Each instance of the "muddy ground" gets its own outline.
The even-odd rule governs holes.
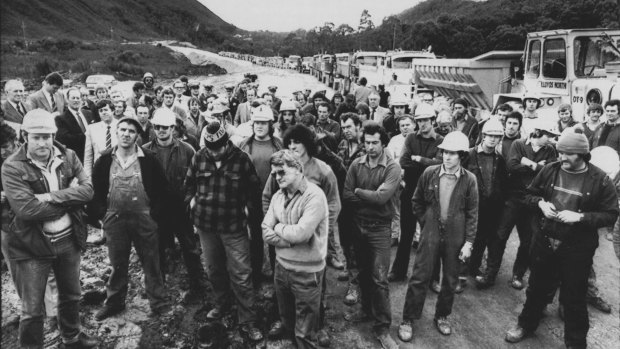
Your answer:
[[[429,291],[422,319],[414,324],[414,340],[410,343],[399,343],[402,348],[563,348],[563,324],[557,314],[557,301],[550,307],[535,336],[515,345],[504,343],[504,332],[515,323],[525,298],[525,292],[512,289],[508,283],[518,241],[515,232],[509,241],[502,268],[495,287],[484,291],[475,290],[470,279],[465,292],[456,296],[452,317],[453,334],[446,338],[436,331],[432,322],[436,295]],[[198,328],[206,322],[206,314],[210,308],[212,296],[207,292],[202,299],[188,303],[182,302],[188,286],[185,269],[181,260],[176,261],[177,269],[167,277],[168,290],[175,309],[167,316],[150,319],[148,303],[144,294],[140,264],[132,253],[131,273],[127,310],[118,316],[100,322],[94,321],[94,313],[102,306],[96,292],[88,292],[89,296],[82,308],[82,321],[85,331],[101,338],[100,348],[128,349],[133,348],[196,348],[196,333]],[[590,348],[617,348],[620,341],[619,311],[620,293],[619,263],[614,254],[612,244],[603,237],[594,259],[601,295],[612,304],[612,314],[608,315],[590,308],[590,328],[588,343]],[[308,87],[314,90],[327,89],[312,77],[288,71],[253,66],[246,62],[236,62],[204,52],[204,59],[225,66],[230,74],[210,77],[189,77],[215,84],[217,93],[223,92],[223,84],[240,80],[246,71],[259,75],[260,93],[272,84],[279,86],[278,95],[287,98],[294,91]],[[333,348],[380,348],[379,344],[373,337],[370,323],[352,325],[343,320],[343,313],[352,309],[342,303],[346,290],[346,282],[337,282],[334,269],[328,269],[327,321]],[[83,255],[81,279],[84,291],[103,290],[108,268],[106,248],[93,246]],[[17,348],[17,326],[7,324],[8,319],[18,311],[20,305],[8,273],[2,270],[2,348]],[[390,285],[393,322],[391,332],[394,338],[401,319],[407,283],[399,282]],[[266,315],[271,302],[259,297],[259,325],[266,331],[268,327]],[[46,324],[45,348],[55,348],[60,340],[57,332]],[[250,347],[236,331],[230,330],[229,338],[234,348]],[[292,347],[290,341],[268,341],[266,347],[275,349]],[[182,50],[194,60],[200,59],[198,50]],[[226,326],[234,326],[234,319],[230,316],[224,319]],[[262,294],[272,286],[264,283],[258,293]],[[416,254],[412,250],[412,262]]]

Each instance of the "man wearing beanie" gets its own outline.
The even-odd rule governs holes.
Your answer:
[[[611,180],[602,170],[589,164],[590,156],[587,136],[569,129],[561,135],[557,145],[560,160],[544,166],[527,189],[524,201],[529,207],[535,210],[534,239],[531,246],[531,272],[524,307],[518,319],[518,324],[506,333],[506,341],[516,343],[536,330],[543,315],[543,311],[548,301],[548,294],[552,293],[558,282],[560,286],[560,304],[564,309],[564,343],[569,348],[585,348],[589,322],[586,304],[586,294],[588,286],[588,277],[593,261],[593,256],[598,245],[598,228],[612,225],[618,217],[617,195]]]
[[[242,331],[253,341],[263,340],[262,332],[255,326],[256,316],[254,308],[255,297],[251,275],[250,246],[247,230],[248,221],[245,211],[247,207],[250,216],[261,215],[261,183],[256,170],[249,156],[231,142],[225,128],[217,120],[207,124],[204,134],[205,147],[199,150],[194,156],[188,170],[185,181],[185,204],[190,206],[195,226],[198,231],[202,247],[205,266],[215,294],[215,306],[206,316],[211,319],[220,319],[230,305],[228,298],[232,291],[237,302],[238,321]]]

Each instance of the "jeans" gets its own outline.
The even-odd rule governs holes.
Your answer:
[[[585,347],[587,343],[586,339],[589,328],[589,323],[586,299],[590,269],[592,265],[595,247],[591,247],[576,245],[572,246],[560,245],[556,251],[553,250],[545,236],[540,236],[533,241],[531,271],[527,288],[525,304],[519,318],[519,325],[529,331],[534,331],[538,326],[543,315],[543,311],[548,301],[548,294],[554,290],[557,285],[556,280],[560,282],[560,302],[564,308],[564,339],[566,346]]]
[[[294,329],[295,339],[298,348],[318,348],[314,340],[316,331],[319,329],[319,324],[322,288],[324,277],[324,270],[317,272],[298,272],[286,269],[276,261],[274,277],[274,284],[278,305],[281,320],[285,329],[289,331]]]
[[[395,259],[394,260],[392,266],[392,273],[393,273],[400,277],[406,276],[409,267],[411,248],[416,230],[416,223],[417,219],[413,213],[412,202],[413,190],[406,187],[402,192],[400,199],[400,224],[401,232]]]
[[[207,274],[212,284],[216,305],[222,308],[228,306],[228,296],[232,288],[238,307],[238,324],[244,324],[253,323],[256,319],[256,314],[254,309],[255,297],[251,276],[252,272],[250,257],[250,244],[247,232],[243,231],[235,233],[210,232],[198,230],[203,252],[203,257]]]
[[[58,323],[63,343],[71,343],[77,340],[80,332],[79,301],[81,296],[80,275],[80,262],[81,258],[79,248],[72,235],[71,236],[52,243],[55,254],[55,259],[41,259],[9,260],[10,269],[14,271],[12,275],[17,291],[22,301],[22,312],[19,327],[19,340],[21,348],[43,348],[44,343],[43,322],[45,314],[44,296],[50,270],[55,274],[58,290]]]
[[[150,304],[151,309],[158,309],[168,303],[160,266],[158,243],[157,225],[148,212],[108,212],[103,220],[103,228],[106,234],[108,253],[113,270],[107,284],[107,294],[106,305],[117,308],[124,307],[128,288],[128,274],[129,260],[132,242],[141,262],[145,279],[145,288]]]
[[[200,251],[196,240],[194,236],[194,230],[189,215],[186,211],[182,202],[171,206],[169,214],[161,222],[158,226],[160,269],[164,278],[166,267],[166,258],[165,249],[174,249],[175,245],[175,234],[181,248],[183,258],[188,274],[190,285],[194,285],[199,282],[202,277],[203,269],[200,258]]]
[[[340,236],[338,222],[334,226],[329,228],[328,235],[328,249],[327,258],[335,259],[346,264],[346,260],[344,256],[343,250],[341,245]]]
[[[357,252],[357,260],[359,271],[358,277],[361,293],[361,298],[362,310],[373,317],[375,321],[374,326],[374,330],[379,333],[388,329],[391,323],[391,312],[388,276],[390,257],[391,235],[391,221],[367,221],[356,218],[356,223],[359,229],[361,235],[357,241],[355,248]]]
[[[487,274],[489,278],[494,280],[500,268],[507,241],[513,229],[516,225],[519,237],[520,243],[514,263],[513,268],[513,275],[522,278],[529,267],[529,252],[533,229],[531,225],[532,223],[529,218],[531,215],[527,208],[514,200],[510,200],[505,204],[504,209],[501,215],[497,236],[492,239],[489,248],[487,263]]]
[[[400,237],[401,227],[400,198],[402,191],[402,186],[399,185],[394,195],[391,200],[391,201],[395,208],[395,212],[391,224],[392,239],[399,239]]]
[[[409,281],[403,313],[403,321],[411,321],[420,319],[422,313],[429,284],[432,278],[436,263],[440,260],[443,267],[443,273],[441,289],[436,303],[435,318],[445,317],[451,314],[454,298],[454,291],[458,284],[459,273],[461,266],[458,257],[464,242],[464,236],[450,236],[450,233],[441,228],[436,232],[429,232],[422,235],[415,260],[412,275]]]

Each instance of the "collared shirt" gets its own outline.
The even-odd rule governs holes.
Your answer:
[[[379,159],[376,166],[371,168],[367,154],[354,161],[348,171],[343,196],[343,200],[355,205],[355,215],[361,219],[379,221],[391,221],[396,209],[393,204],[392,199],[400,184],[401,176],[401,168],[393,159],[389,158],[385,150]]]
[[[136,150],[136,151],[131,155],[125,159],[122,158],[119,154],[118,146],[114,147],[112,152],[112,156],[115,161],[117,161],[121,168],[125,170],[131,166],[134,162],[138,160],[139,157],[144,157],[144,153],[141,148],[136,145],[135,144]]]
[[[459,179],[462,173],[461,169],[462,169],[460,165],[456,171],[452,173],[447,171],[444,166],[443,163],[440,169],[439,176],[440,177],[443,175],[452,175],[456,176],[457,179]]]
[[[71,113],[74,117],[78,123],[78,125],[80,125],[84,127],[84,132],[86,132],[87,127],[89,124],[88,122],[82,113],[78,110],[74,110],[71,108],[69,108],[69,109]],[[81,123],[80,121],[81,119]]]
[[[54,98],[54,104],[52,102],[52,94],[51,94],[46,90],[44,89],[42,90],[44,95],[45,96],[50,107],[51,109],[55,103],[56,104],[56,108],[57,110],[58,100],[57,102]]]

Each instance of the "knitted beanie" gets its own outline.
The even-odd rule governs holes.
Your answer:
[[[579,130],[572,129],[568,128],[560,136],[557,145],[557,151],[560,152],[572,154],[585,154],[589,153],[589,143],[587,137]]]
[[[216,149],[220,148],[225,145],[229,138],[224,126],[217,121],[212,121],[206,126],[206,130],[204,138],[205,140],[205,146],[210,149]]]

